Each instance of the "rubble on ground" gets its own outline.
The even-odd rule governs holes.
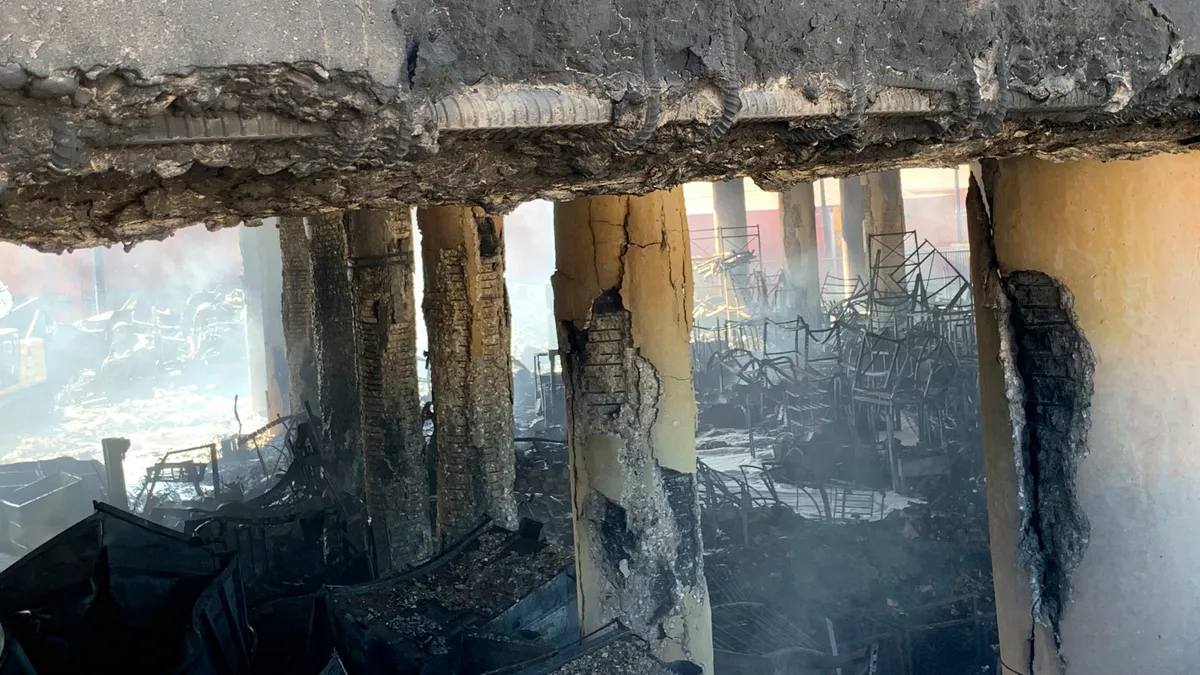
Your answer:
[[[566,442],[548,439],[532,439],[516,443],[517,467],[514,494],[518,504],[518,516],[544,522],[544,534],[547,539],[569,547],[574,539],[568,465],[569,459]]]
[[[442,555],[411,571],[392,578],[357,587],[327,587],[323,596],[338,650],[349,667],[369,672],[388,667],[397,672],[416,672],[430,663],[461,659],[461,645],[465,630],[482,626],[552,580],[573,564],[571,549],[539,541],[539,528],[527,522],[525,531],[514,533],[485,523]]]

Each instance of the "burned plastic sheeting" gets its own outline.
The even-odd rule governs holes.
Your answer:
[[[246,617],[245,599],[236,562],[228,563],[192,538],[97,502],[95,512],[23,557],[0,575],[0,616],[38,674],[97,672],[176,673],[190,675],[247,673],[254,642]]]

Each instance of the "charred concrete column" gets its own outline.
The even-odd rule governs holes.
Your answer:
[[[420,411],[417,371],[412,226],[408,212],[365,210],[348,213],[347,222],[354,295],[356,359],[359,385],[365,504],[371,519],[378,571],[383,574],[400,570],[431,555],[432,534],[429,510],[430,489]]]
[[[865,250],[863,195],[862,181],[860,177],[848,177],[839,181],[841,196],[841,215],[842,237],[844,242],[848,274],[850,278],[859,277],[865,282],[869,279],[869,263]]]
[[[585,634],[617,618],[650,642],[666,660],[690,659],[712,673],[711,623],[702,559],[695,449],[696,408],[691,378],[689,336],[692,323],[692,273],[682,188],[638,197],[590,197],[555,205],[557,268],[553,281],[566,388],[580,612]]]
[[[900,169],[863,175],[861,179],[864,247],[868,266],[873,266],[879,257],[880,270],[883,277],[879,281],[883,290],[898,290],[892,274],[903,264],[905,258],[901,237],[886,237],[878,239],[872,245],[870,235],[900,234],[905,230],[904,204]]]
[[[308,218],[313,284],[312,309],[313,339],[318,385],[319,412],[326,434],[326,460],[338,486],[353,494],[360,494],[362,482],[362,456],[359,432],[360,410],[354,339],[354,307],[348,265],[349,252],[343,212],[332,212]]]
[[[746,248],[747,241],[747,221],[744,178],[713,183],[713,200],[714,218],[716,227],[721,228],[719,232],[723,251],[728,252]]]
[[[510,310],[505,282],[502,220],[477,208],[442,206],[418,211],[425,279],[423,307],[428,336],[436,435],[437,536],[443,546],[469,532],[485,514],[502,526],[515,527],[517,518],[513,490],[515,467],[513,438]]]
[[[793,311],[811,324],[822,323],[820,301],[819,254],[816,225],[814,188],[812,183],[800,183],[780,195],[780,218],[784,257],[784,270],[792,300],[791,304]]]
[[[313,337],[312,309],[313,292],[312,263],[304,218],[288,217],[279,220],[279,230],[282,265],[282,317],[289,376],[289,402],[293,413],[304,412],[306,402],[316,411],[319,407],[317,376]]]
[[[1200,578],[1194,573],[1200,542],[1194,533],[1200,513],[1195,487],[1200,480],[1200,456],[1196,452],[1196,422],[1200,409],[1200,323],[1195,292],[1200,234],[1194,219],[1200,207],[1200,153],[1131,161],[1052,164],[1030,158],[980,166],[985,195],[974,180],[968,201],[979,337],[981,395],[989,509],[1002,659],[1011,672],[1050,674],[1190,673],[1195,669],[1196,636],[1200,626]]]
[[[245,295],[247,324],[247,357],[250,370],[251,406],[255,413],[272,419],[287,412],[288,390],[288,370],[282,316],[282,266],[279,235],[276,218],[266,218],[260,225],[253,227],[242,226],[238,233],[243,266],[242,284]]]

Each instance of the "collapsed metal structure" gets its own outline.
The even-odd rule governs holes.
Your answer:
[[[750,433],[751,447],[772,448],[778,476],[822,484],[832,478],[854,481],[871,476],[876,457],[883,458],[884,475],[893,491],[907,492],[922,478],[947,474],[955,456],[970,457],[978,446],[977,380],[973,306],[969,282],[935,247],[910,232],[869,236],[873,262],[869,280],[828,277],[822,290],[828,323],[813,326],[803,318],[781,321],[769,318],[724,322],[695,329],[692,342],[693,365],[703,411],[704,404],[735,405],[744,415],[744,426]]]

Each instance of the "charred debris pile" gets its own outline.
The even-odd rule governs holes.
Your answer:
[[[525,518],[516,532],[484,523],[429,561],[394,576],[376,579],[362,504],[338,487],[342,478],[319,431],[306,415],[281,419],[252,433],[162,456],[133,490],[125,488],[121,460],[130,445],[118,438],[105,441],[105,464],[64,459],[4,467],[0,498],[1,548],[22,557],[0,574],[0,673],[22,675],[89,672],[207,673],[391,673],[421,675],[532,675],[678,672],[650,657],[647,646],[617,623],[580,640],[572,549],[544,537],[541,523]]]
[[[54,412],[66,406],[96,406],[143,395],[170,380],[182,383],[211,380],[215,371],[235,369],[245,358],[245,300],[242,290],[214,287],[185,296],[145,298],[129,297],[118,307],[71,323],[55,322],[53,301],[35,297],[24,301],[0,315],[0,407],[10,428],[40,425],[55,418]],[[36,367],[20,369],[15,356],[24,348],[45,355]]]
[[[869,279],[824,279],[820,318],[786,318],[784,284],[745,270],[754,265],[731,254],[697,272],[697,327],[692,339],[693,371],[699,409],[700,498],[704,517],[705,562],[712,604],[718,673],[858,673],[950,675],[991,672],[996,666],[996,631],[979,425],[974,318],[969,283],[959,270],[965,266],[909,232],[869,237],[872,261]],[[528,411],[518,419],[518,490],[523,515],[546,521],[546,534],[567,544],[571,539],[569,475],[563,433],[561,368],[555,352],[548,352],[526,372]]]
[[[724,285],[741,308],[754,307],[758,317],[699,315],[691,347],[700,423],[697,451],[701,466],[701,498],[705,513],[706,566],[714,610],[714,637],[719,653],[738,654],[744,672],[771,672],[767,667],[817,667],[821,654],[865,652],[874,672],[962,675],[995,669],[995,622],[983,481],[977,386],[977,359],[971,289],[961,267],[929,243],[907,232],[869,236],[870,272],[867,279],[827,276],[821,288],[821,316],[785,318],[786,295],[780,292],[773,303],[769,283],[742,284],[729,272]]]

